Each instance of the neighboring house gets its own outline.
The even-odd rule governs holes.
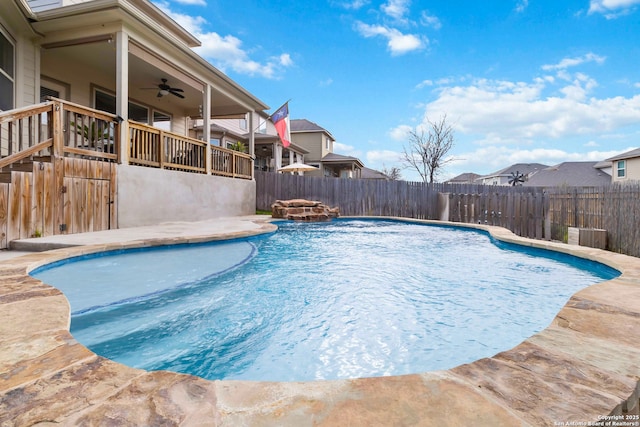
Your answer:
[[[110,152],[117,152],[119,209],[123,211],[118,217],[121,227],[174,220],[197,220],[211,217],[253,213],[255,206],[255,183],[252,178],[256,136],[251,130],[261,124],[259,118],[269,107],[193,51],[201,43],[149,0],[0,0],[0,112],[39,104],[47,95],[64,100],[72,116],[73,105],[109,113],[102,120],[110,141],[118,147],[107,147]],[[230,117],[246,119],[246,127],[242,130],[248,144],[248,153],[238,162],[235,154],[224,147],[224,129],[215,127],[214,120]],[[4,142],[9,140],[3,127],[1,156],[16,154]],[[193,139],[193,123],[199,119],[203,124],[199,140]],[[40,125],[52,127],[45,114]],[[84,113],[88,123],[98,120]],[[201,142],[218,141],[223,147]],[[106,153],[95,157],[111,160]],[[243,173],[233,169],[242,163]],[[232,186],[234,191],[223,191],[225,186]],[[93,142],[84,135],[84,144]],[[186,175],[175,170],[194,172]],[[185,197],[195,197],[193,204]],[[80,146],[68,150],[81,150]]]
[[[291,127],[290,131],[291,135],[292,143],[308,151],[305,157],[305,163],[318,167],[318,171],[309,172],[305,175],[312,176],[338,177],[345,178],[361,178],[364,165],[358,158],[340,155],[333,152],[335,139],[330,132],[315,123],[305,119],[295,119],[290,121]]]
[[[359,159],[355,157],[342,155],[334,153],[328,153],[322,158],[321,162],[322,168],[326,177],[351,178],[362,178],[362,172],[364,165]]]
[[[476,179],[474,183],[488,185],[512,185],[510,181],[517,175],[523,177],[525,181],[526,181],[539,171],[548,167],[547,165],[536,163],[518,163],[488,175],[482,176]]]
[[[390,177],[380,171],[365,167],[362,168],[361,177],[362,179],[383,180],[390,180]]]
[[[444,182],[446,183],[457,184],[472,184],[476,183],[476,180],[481,177],[481,175],[469,172],[467,173],[463,173],[457,176],[446,181]]]
[[[610,177],[612,176],[612,162],[604,160],[604,161],[597,162],[594,166],[594,167]]]
[[[275,172],[285,164],[297,162],[304,163],[307,150],[292,143],[288,147],[284,147],[270,118],[269,114],[263,111],[257,111],[234,118],[228,118],[212,119],[210,142],[214,145],[230,148],[239,141],[249,150],[251,135],[253,135],[254,145],[254,166],[256,170]],[[198,120],[193,126],[195,138],[202,139],[202,120]],[[249,122],[256,124],[253,128],[249,129]],[[253,120],[248,119],[249,115],[253,115]]]
[[[611,163],[612,169],[611,179],[613,183],[619,183],[631,181],[636,181],[640,180],[640,148],[638,148],[607,159],[605,160]]]
[[[565,186],[574,187],[599,187],[609,185],[612,177],[595,166],[599,163],[597,162],[563,162],[563,163],[540,170],[523,183],[524,186],[549,187]]]

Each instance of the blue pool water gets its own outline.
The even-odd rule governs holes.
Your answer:
[[[511,348],[548,325],[573,293],[587,286],[616,276],[618,272],[603,265],[561,254],[495,242],[485,232],[394,221],[342,220],[319,224],[280,223],[278,232],[250,239],[112,253],[72,260],[36,270],[32,275],[61,289],[70,301],[72,312],[71,332],[78,340],[98,354],[128,365],[151,370],[165,369],[215,379],[295,381],[395,375],[450,368]]]

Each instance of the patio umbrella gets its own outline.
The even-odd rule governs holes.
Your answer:
[[[277,170],[280,172],[301,172],[317,170],[318,169],[317,167],[298,162],[297,162],[290,164],[279,169]]]

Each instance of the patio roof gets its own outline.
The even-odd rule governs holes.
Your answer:
[[[606,161],[611,161],[622,160],[631,158],[640,157],[640,148],[638,148],[620,154],[610,158],[606,159]]]
[[[139,90],[157,84],[164,78],[168,79],[170,85],[184,89],[185,99],[175,97],[170,100],[192,118],[201,116],[200,107],[207,85],[211,87],[211,117],[266,110],[268,106],[195,52],[192,48],[200,46],[200,41],[149,1],[145,0],[96,0],[37,12],[30,19],[32,28],[42,36],[39,40],[42,47],[43,61],[49,54],[73,63],[86,64],[113,77],[114,85],[117,66],[117,57],[114,46],[117,33],[124,32],[128,37],[128,77],[129,96],[143,100],[149,96]]]

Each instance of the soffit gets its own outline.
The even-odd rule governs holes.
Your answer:
[[[254,110],[259,111],[269,109],[266,105],[192,50],[189,46],[200,45],[198,41],[155,7],[144,0],[96,0],[91,2],[55,9],[56,14],[49,11],[38,14],[39,21],[32,23],[34,27],[44,35],[43,45],[97,35],[112,35],[115,40],[115,32],[123,30],[131,36],[129,68],[131,94],[135,93],[135,88],[149,86],[152,82],[159,83],[161,78],[179,80],[181,86],[187,86],[193,89],[189,101],[175,98],[175,102],[188,109],[188,115],[198,117],[205,83],[211,85],[211,116],[241,114]],[[100,42],[71,48],[55,49],[69,56],[71,60],[82,61],[100,66],[104,70],[115,70],[115,48]],[[162,21],[173,23],[172,32],[161,25]],[[133,2],[143,10],[131,7]],[[194,106],[194,95],[199,101]],[[92,3],[91,9],[85,6]]]
[[[140,23],[144,27],[153,30],[165,38],[174,39],[189,47],[200,46],[200,41],[152,4],[144,0],[92,0],[94,1],[81,3],[36,13],[36,20],[32,25],[38,31],[45,34],[77,28],[96,26],[101,27],[105,22],[120,21],[125,24],[140,28]]]

